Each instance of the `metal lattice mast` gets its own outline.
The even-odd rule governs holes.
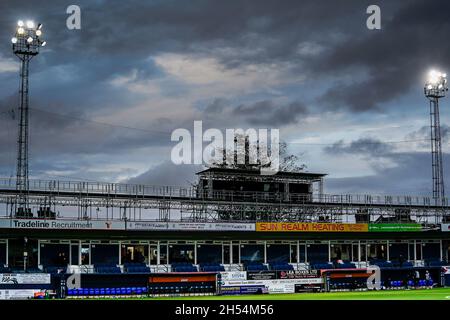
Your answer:
[[[19,122],[18,143],[16,179],[16,189],[18,193],[18,208],[28,208],[27,196],[29,184],[28,183],[28,124],[29,110],[28,106],[29,102],[28,93],[28,85],[29,63],[32,56],[26,55],[19,56],[22,59],[21,70],[20,103],[19,108]]]
[[[446,74],[434,71],[430,71],[429,79],[424,90],[426,96],[430,101],[430,117],[431,139],[432,168],[433,190],[433,198],[436,205],[443,205],[445,201],[445,193],[443,169],[442,149],[439,110],[439,98],[443,98],[448,90]]]
[[[29,127],[29,63],[31,59],[39,53],[39,48],[47,43],[41,40],[42,31],[41,29],[42,25],[40,24],[36,27],[33,21],[27,21],[26,24],[22,21],[18,21],[18,23],[15,35],[11,40],[14,54],[21,60],[21,73],[20,71],[21,81],[19,95],[20,100],[19,109],[18,138],[16,182],[17,200],[17,213],[23,214],[28,212],[28,192],[29,186],[28,151]]]
[[[430,111],[431,133],[432,166],[433,188],[433,199],[443,199],[445,195],[443,173],[442,149],[441,142],[439,111],[438,98],[434,98],[430,100]]]

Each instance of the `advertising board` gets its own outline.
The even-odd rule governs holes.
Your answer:
[[[302,223],[266,222],[260,222],[256,224],[256,231],[261,232],[368,232],[368,224],[362,223],[349,224],[339,223]]]

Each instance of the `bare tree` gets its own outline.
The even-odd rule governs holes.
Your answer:
[[[228,150],[220,148],[215,151],[218,154],[222,155],[222,161],[218,162],[214,162],[208,167],[214,167],[238,169],[258,169],[270,167],[271,163],[262,164],[258,154],[260,148],[251,148],[248,136],[245,136],[237,134],[234,139],[234,150]],[[298,155],[290,154],[288,151],[288,146],[286,142],[282,141],[279,146],[280,167],[280,171],[295,172],[300,172],[306,169],[306,165],[301,163],[301,159]],[[244,146],[243,150],[238,150],[237,146],[240,139],[244,140]],[[238,158],[240,154],[241,156],[243,151],[245,162],[243,163],[239,163]],[[232,161],[227,162],[227,153],[231,155]],[[251,159],[256,159],[256,163],[252,163]],[[269,145],[268,148],[269,153],[271,152],[271,148]]]

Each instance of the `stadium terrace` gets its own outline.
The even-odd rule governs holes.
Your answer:
[[[0,284],[1,298],[14,298],[14,293],[31,296],[42,295],[43,290],[59,298],[153,296],[273,294],[312,291],[363,291],[371,289],[395,290],[401,288],[430,288],[448,286],[450,282],[448,262],[450,244],[449,219],[447,201],[442,205],[433,205],[432,200],[425,197],[353,195],[328,195],[322,192],[326,174],[282,171],[274,175],[261,175],[258,170],[242,169],[210,168],[197,173],[198,181],[194,188],[58,181],[30,180],[29,200],[31,205],[28,211],[14,212],[15,182],[0,179],[0,198],[5,214],[0,219],[0,274],[5,281]],[[374,267],[379,270],[372,281]]]

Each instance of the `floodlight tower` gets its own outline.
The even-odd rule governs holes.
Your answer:
[[[424,88],[425,96],[430,100],[430,113],[431,135],[432,166],[433,188],[433,197],[436,205],[443,205],[445,196],[443,173],[443,166],[442,155],[441,138],[439,112],[439,99],[445,96],[448,89],[447,74],[433,70],[429,72],[429,76]]]
[[[17,164],[16,189],[18,197],[16,214],[28,214],[28,190],[29,186],[28,175],[28,121],[29,107],[28,86],[29,64],[30,60],[39,53],[40,46],[46,46],[46,42],[41,40],[42,32],[42,23],[36,26],[34,22],[30,20],[25,23],[19,19],[14,37],[11,39],[13,52],[21,61],[21,68],[20,72],[21,80],[19,95],[20,96],[19,113],[18,147],[17,156]]]

